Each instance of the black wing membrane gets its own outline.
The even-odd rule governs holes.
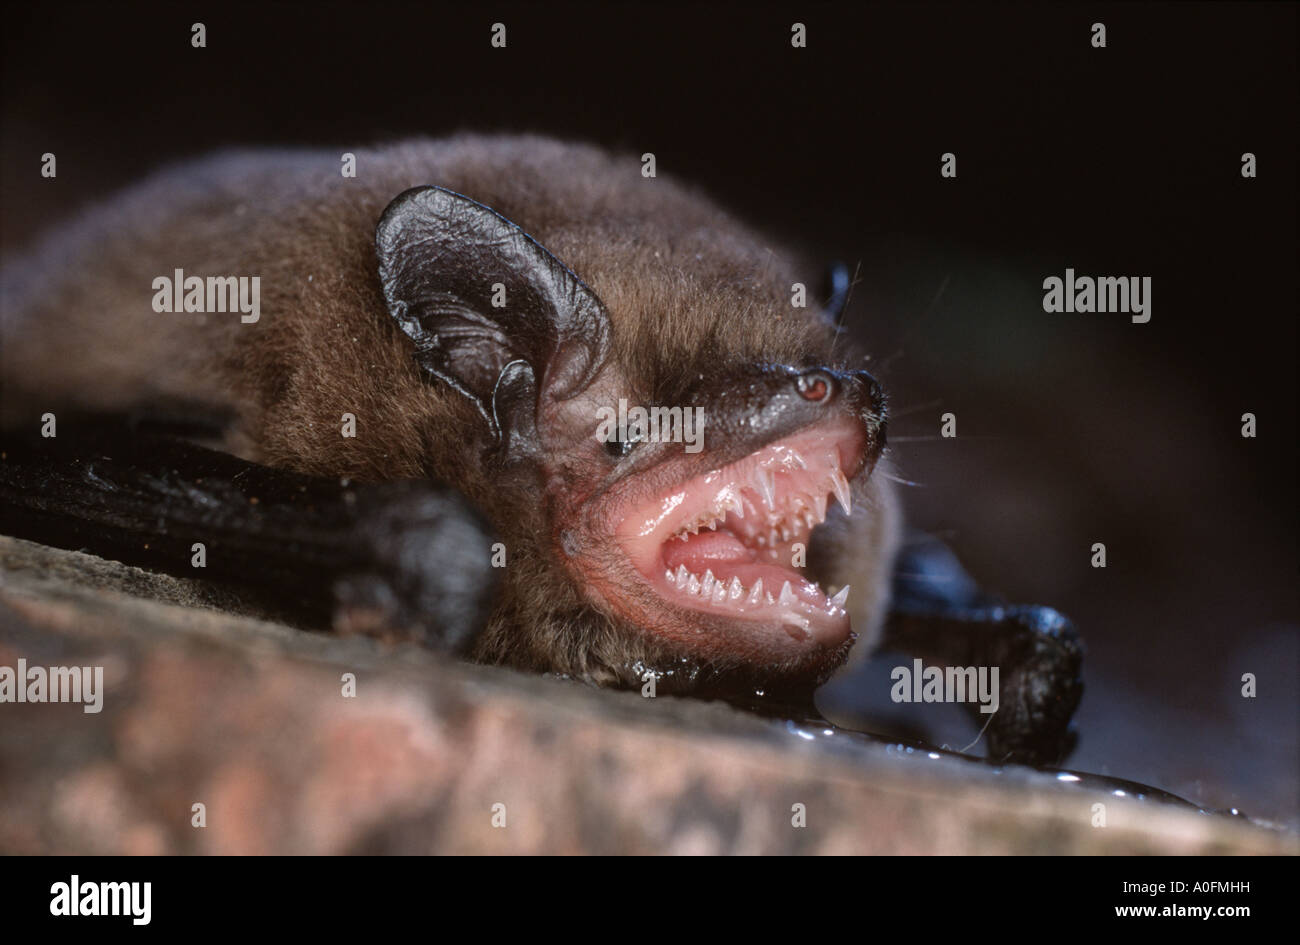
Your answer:
[[[60,418],[57,438],[6,434],[0,438],[0,527],[7,535],[80,551],[181,577],[211,580],[260,595],[304,623],[410,639],[438,649],[465,652],[486,623],[495,590],[496,572],[491,566],[492,537],[483,520],[456,491],[433,481],[409,481],[362,485],[296,474],[260,465],[171,436],[149,433],[126,421],[98,418],[73,422]],[[205,567],[195,567],[195,543],[202,543]]]

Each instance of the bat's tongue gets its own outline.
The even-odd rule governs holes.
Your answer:
[[[666,567],[674,571],[683,564],[690,573],[703,574],[707,568],[718,572],[720,565],[753,562],[758,560],[756,553],[727,531],[706,531],[683,539],[669,540],[664,547],[663,561]]]
[[[705,599],[718,606],[738,606],[743,600],[745,611],[752,613],[766,601],[787,612],[801,601],[821,611],[829,608],[829,602],[818,586],[802,577],[795,569],[783,566],[778,549],[757,549],[747,546],[725,526],[680,538],[670,539],[663,547],[662,560],[670,583],[685,582],[685,588],[693,593],[698,586]],[[790,619],[792,623],[807,627],[806,612]],[[756,586],[762,594],[749,598]]]

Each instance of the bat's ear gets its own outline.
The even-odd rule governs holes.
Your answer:
[[[603,365],[610,345],[608,317],[600,300],[575,274],[516,225],[493,210],[455,192],[432,186],[410,189],[392,200],[379,221],[375,238],[380,278],[389,313],[416,345],[415,359],[422,368],[470,399],[501,443],[507,446],[532,433],[540,384],[547,397],[562,399],[580,393]]]

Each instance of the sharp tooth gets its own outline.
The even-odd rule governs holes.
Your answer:
[[[688,593],[694,595],[698,595],[700,588],[700,582],[693,573],[688,578],[687,589]]]
[[[850,585],[845,585],[841,590],[830,599],[830,604],[842,610],[846,609],[845,606],[850,588]]]
[[[690,574],[684,565],[680,565],[675,575],[675,582],[678,589],[680,590],[686,587]]]
[[[693,523],[688,530],[691,535],[696,535],[698,532],[698,523]]]
[[[737,600],[742,596],[744,589],[738,578],[734,576],[728,588],[728,597],[732,600]]]
[[[718,524],[717,520],[714,520],[709,523],[707,527],[711,530],[716,530]]]
[[[754,585],[748,598],[748,604],[757,604],[762,600],[763,588],[762,580],[760,577]]]
[[[774,506],[775,498],[775,485],[774,472],[769,468],[761,467],[757,470],[758,476],[758,485],[763,497],[765,503],[769,509]]]
[[[796,599],[792,591],[789,581],[785,581],[780,592],[779,603],[783,605],[793,604]]]
[[[832,472],[831,484],[838,503],[847,515],[851,514],[851,492],[847,481],[838,467]]]
[[[767,537],[760,534],[755,539],[757,545],[761,547],[767,547]]]
[[[714,591],[712,595],[712,599],[714,603],[722,603],[726,598],[727,592],[725,587],[721,581],[718,581],[715,585]]]
[[[779,542],[780,538],[776,529],[772,529],[769,534],[768,541],[771,546],[776,546]]]
[[[766,602],[770,605],[775,605],[776,602],[772,594],[769,592],[765,594]]]
[[[809,510],[804,513],[804,522],[810,530],[815,527],[819,522],[813,511]]]
[[[790,450],[790,457],[799,465],[800,469],[807,469],[807,463],[797,451]]]
[[[707,570],[701,585],[701,595],[707,598],[711,595],[715,581],[714,575],[712,573],[711,569]]]
[[[820,496],[813,497],[813,506],[818,524],[825,521],[828,501],[827,495],[823,492]]]
[[[670,583],[674,583],[674,575],[671,569],[667,569],[665,573],[666,580]]]

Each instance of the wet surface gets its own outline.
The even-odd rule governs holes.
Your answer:
[[[1133,781],[1092,773],[1049,767],[1007,766],[983,758],[921,743],[907,743],[871,734],[836,727],[823,719],[789,720],[784,721],[784,730],[797,738],[829,745],[851,754],[866,745],[883,746],[886,751],[921,763],[954,760],[979,766],[994,776],[1006,774],[1010,769],[1029,770],[1050,776],[1063,785],[1074,785],[1091,792],[1100,792],[1135,800],[1173,804],[1197,810],[1201,813],[1238,817],[1247,816],[1239,809],[1214,810],[1202,808],[1183,798],[1169,792]]]

